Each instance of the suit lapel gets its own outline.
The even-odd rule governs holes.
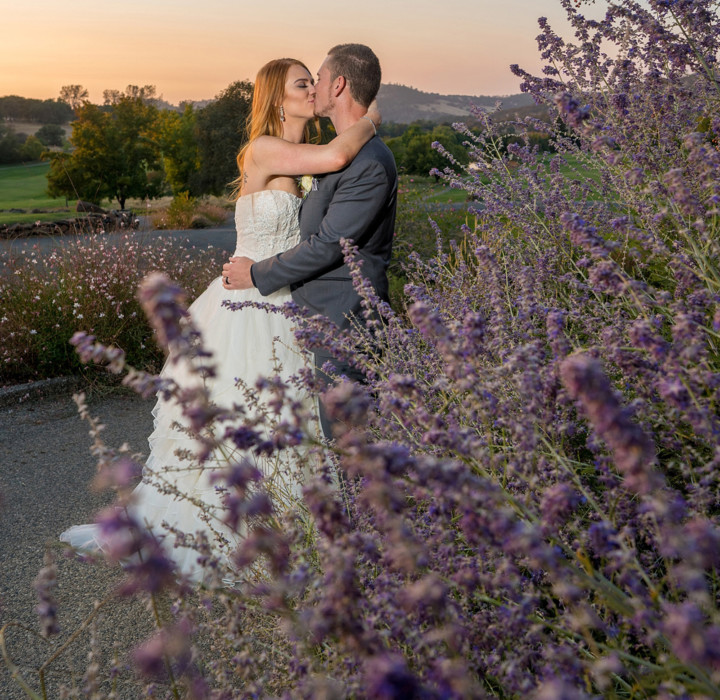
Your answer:
[[[309,237],[312,232],[311,230],[305,231],[302,226],[303,216],[307,206],[308,212],[312,207],[312,201],[322,189],[323,190],[333,186],[333,178],[327,176],[332,174],[322,175],[314,176],[314,180],[317,181],[317,188],[309,192],[303,199],[300,206],[298,215],[301,235],[301,239],[303,240]]]

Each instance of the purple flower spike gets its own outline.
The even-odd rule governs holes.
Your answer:
[[[174,674],[183,674],[188,668],[191,661],[191,650],[189,642],[191,630],[191,626],[187,620],[182,620],[172,627],[161,630],[134,650],[132,657],[136,670],[143,676],[158,680],[163,680],[167,678],[168,665],[172,667]]]
[[[664,630],[670,640],[674,652],[680,660],[686,663],[717,667],[720,662],[720,628],[716,625],[708,625],[706,617],[694,603],[687,602],[683,604],[668,606],[667,617],[664,624]]]
[[[48,550],[44,557],[44,565],[33,582],[33,587],[38,598],[38,603],[36,610],[39,618],[42,636],[46,638],[59,633],[60,629],[57,620],[57,605],[54,595],[54,590],[57,584],[57,569],[52,555]]]
[[[103,544],[103,550],[110,559],[115,562],[130,558],[141,550],[144,543],[143,533],[139,525],[129,514],[126,508],[112,506],[97,514],[96,521],[99,526]]]
[[[543,496],[541,507],[541,515],[543,523],[549,527],[554,528],[563,523],[572,511],[578,504],[580,500],[580,496],[575,489],[566,484],[558,483],[548,488]]]
[[[624,475],[626,486],[631,490],[644,494],[648,494],[664,484],[661,475],[653,469],[655,454],[653,443],[637,425],[632,421],[630,413],[622,407],[598,361],[585,354],[575,354],[565,359],[561,366],[561,378],[572,397],[580,401],[590,421],[600,437],[604,439],[613,451],[616,465]]]
[[[357,382],[342,381],[324,393],[322,399],[329,417],[333,420],[348,426],[360,426],[365,424],[367,413],[370,407],[370,400],[366,390]]]
[[[142,466],[127,456],[124,456],[109,464],[103,464],[93,482],[93,487],[99,490],[110,488],[120,491],[124,491],[135,486],[142,473]]]
[[[201,360],[210,354],[203,350],[199,333],[192,323],[187,310],[185,292],[162,273],[155,272],[148,275],[139,286],[138,297],[148,319],[158,335],[158,342],[170,351],[171,360],[176,363],[183,357],[194,360],[193,364],[195,371],[204,376],[215,376],[214,367]]]
[[[402,657],[387,655],[372,658],[366,665],[365,674],[365,679],[368,697],[376,698],[378,700],[419,700],[428,697],[424,692],[418,679],[408,668],[406,663]]]
[[[163,273],[155,272],[150,274],[144,279],[139,288],[138,295],[140,301],[158,334],[158,340],[164,347],[183,338],[182,319],[187,319],[188,315],[185,305],[185,296],[183,290],[175,284]]]
[[[148,535],[145,539],[143,548],[137,560],[124,566],[129,577],[119,590],[122,595],[131,596],[139,592],[156,593],[166,589],[171,589],[176,586],[176,573],[174,561],[170,560],[161,546],[156,539]]]
[[[556,95],[555,102],[559,110],[570,126],[576,129],[587,128],[587,122],[590,116],[589,111],[589,106],[586,105],[581,107],[575,98],[569,92],[564,92]]]

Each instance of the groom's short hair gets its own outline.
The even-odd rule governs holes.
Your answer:
[[[381,70],[378,58],[370,48],[361,44],[342,44],[334,47],[328,52],[331,81],[342,75],[349,84],[350,93],[354,100],[364,107],[368,107],[375,98],[379,90],[381,81]]]

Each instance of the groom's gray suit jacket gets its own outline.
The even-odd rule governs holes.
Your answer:
[[[374,137],[361,150],[352,163],[343,170],[317,178],[317,189],[309,192],[300,209],[300,244],[273,257],[254,263],[252,267],[253,281],[262,295],[267,295],[285,286],[290,286],[295,301],[313,312],[326,316],[342,329],[349,328],[348,314],[362,320],[360,299],[353,287],[339,242],[341,238],[350,239],[359,249],[363,277],[369,279],[381,300],[388,300],[387,268],[390,261],[394,231],[397,190],[397,171],[392,153],[379,137]]]

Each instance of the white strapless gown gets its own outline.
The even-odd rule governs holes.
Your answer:
[[[183,574],[196,581],[202,580],[204,574],[197,564],[197,554],[193,549],[176,545],[174,534],[167,531],[169,526],[189,535],[201,531],[208,536],[215,552],[223,559],[237,546],[238,537],[221,523],[223,512],[222,497],[209,478],[213,471],[248,455],[232,450],[232,445],[217,451],[202,469],[177,456],[177,450],[197,450],[193,439],[172,424],[187,424],[176,402],[159,399],[154,409],[154,429],[149,438],[150,451],[141,482],[134,491],[130,512],[162,540],[164,548]],[[212,352],[218,376],[207,381],[213,402],[220,407],[248,406],[242,384],[253,391],[248,413],[256,413],[251,403],[259,397],[254,387],[257,377],[291,376],[310,363],[295,345],[292,322],[279,314],[248,308],[233,312],[222,305],[223,299],[235,302],[253,300],[279,305],[291,300],[289,287],[263,298],[257,290],[225,290],[219,277],[188,308],[194,322],[201,332],[205,348]],[[237,245],[235,255],[260,260],[288,249],[299,241],[298,213],[301,200],[287,191],[265,190],[239,198],[236,205]],[[303,476],[291,450],[273,458],[256,460],[276,506],[281,509],[300,502]],[[98,526],[90,524],[71,527],[60,535],[60,539],[83,551],[96,551],[104,549]],[[161,375],[172,377],[181,386],[191,386],[201,380],[189,373],[187,365],[167,362]],[[310,396],[299,397],[312,407]],[[205,514],[193,501],[205,504]]]

